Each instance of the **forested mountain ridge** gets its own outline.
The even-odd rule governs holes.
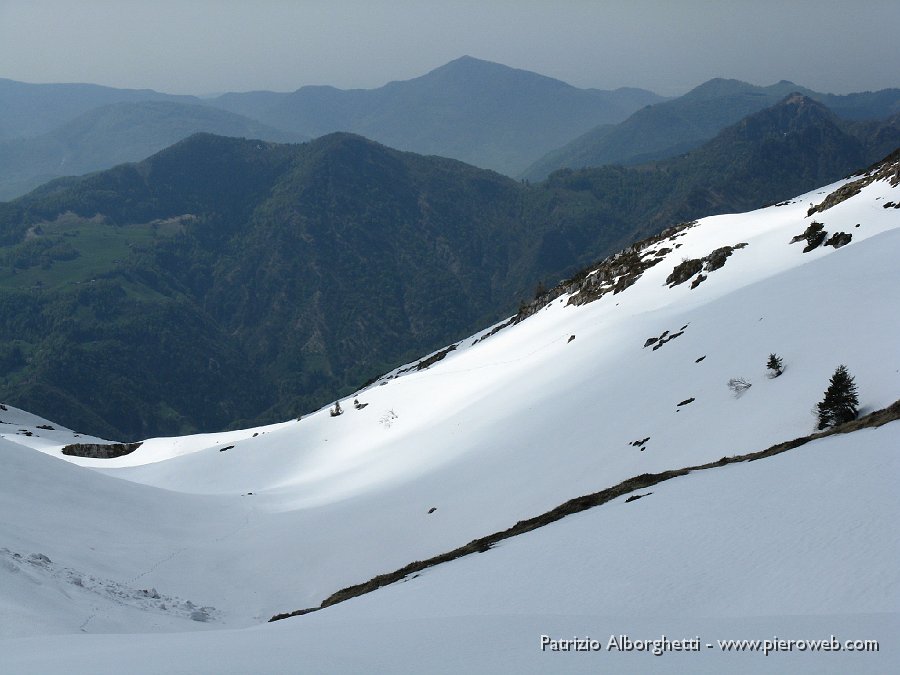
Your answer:
[[[0,141],[0,199],[6,199],[23,194],[56,177],[82,174],[109,168],[124,162],[140,160],[198,132],[207,132],[219,135],[260,139],[278,142],[298,142],[308,139],[302,135],[281,131],[251,119],[205,105],[164,100],[150,100],[134,102],[120,102],[94,108],[53,130],[35,137]]]
[[[770,203],[835,180],[869,163],[875,149],[900,140],[897,123],[846,127],[817,102],[796,95],[745,120],[686,157],[637,168],[612,167],[554,174],[548,182],[531,186],[457,161],[396,151],[355,135],[335,134],[298,146],[196,135],[144,161],[81,178],[57,181],[0,208],[0,302],[5,320],[0,331],[0,398],[98,435],[122,440],[282,419],[313,409],[400,363],[498,320],[532,297],[537,282],[551,284],[576,269],[678,221]]]
[[[409,352],[426,349],[514,304],[519,285],[534,282],[528,260],[539,248],[522,223],[525,189],[516,181],[450,160],[404,154],[354,136],[334,135],[306,145],[281,145],[197,135],[139,164],[121,166],[74,182],[62,181],[2,207],[2,270],[4,397],[44,409],[51,400],[67,420],[92,410],[87,428],[117,438],[178,430],[215,428],[258,416],[277,403],[277,416],[288,416],[324,402],[341,388],[378,374]],[[226,381],[242,382],[241,392],[225,386]]]
[[[800,93],[823,104],[841,119],[852,121],[870,121],[884,119],[900,113],[900,88],[840,95],[818,93],[785,80],[763,88],[740,81],[717,78],[700,85],[681,97],[644,107],[619,124],[612,125],[598,122],[598,126],[560,148],[553,150],[521,174],[531,180],[541,180],[553,171],[562,168],[596,167],[612,164],[634,165],[672,157],[689,151],[711,139],[724,129],[745,117],[773,105],[791,93]]]

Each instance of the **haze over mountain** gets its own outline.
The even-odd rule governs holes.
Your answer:
[[[750,114],[771,106],[792,92],[799,92],[821,102],[841,118],[855,121],[884,119],[900,112],[900,88],[840,96],[814,92],[787,81],[782,81],[767,87],[760,87],[736,80],[714,79],[699,86],[681,97],[643,108],[618,125],[602,124],[564,146],[550,152],[521,174],[531,180],[541,180],[556,169],[592,167],[614,164],[630,165],[667,158],[689,151],[715,136],[718,132]]]
[[[628,214],[629,222],[643,226],[638,235],[646,235],[682,220],[690,220],[702,214],[717,214],[750,209],[785,199],[814,185],[837,179],[876,161],[900,145],[900,115],[883,122],[855,123],[840,120],[820,103],[800,94],[793,94],[771,107],[758,112],[725,129],[712,140],[684,156],[635,167],[610,166],[557,172],[545,183],[545,188],[587,193],[602,203],[604,216],[608,218]],[[562,256],[577,256],[577,249],[571,249]]]
[[[196,97],[166,94],[147,89],[120,89],[90,84],[33,84],[0,78],[0,110],[4,111],[0,119],[0,140],[35,137],[48,132],[95,108],[115,103],[147,101],[165,101],[189,103],[200,102]]]
[[[3,403],[0,410],[0,608],[14,620],[0,622],[4,666],[22,675],[150,673],[343,672],[597,672],[598,662],[617,672],[755,673],[768,665],[795,673],[891,673],[900,618],[896,481],[900,437],[898,284],[900,154],[868,171],[752,213],[703,218],[639,243],[542,294],[514,322],[486,328],[395,370],[341,400],[343,413],[332,416],[326,409],[281,424],[208,435],[147,440],[136,448],[106,445]],[[818,433],[814,409],[838,364],[844,364],[857,383],[859,418]],[[777,374],[765,364],[773,351],[784,360]],[[573,638],[598,645],[576,654]]]
[[[255,138],[278,142],[299,142],[308,139],[302,135],[278,130],[251,119],[203,105],[160,100],[131,103],[116,103],[95,108],[49,132],[34,138],[0,141],[0,200],[19,196],[56,177],[83,174],[142,159],[197,132],[207,132],[226,136]]]
[[[451,160],[402,153],[355,136],[337,134],[297,147],[198,135],[144,161],[84,178],[54,182],[0,209],[0,300],[6,320],[0,333],[1,398],[93,433],[120,439],[220,428],[247,420],[280,420],[316,407],[416,353],[424,352],[515,310],[540,281],[551,283],[598,258],[681,220],[779,201],[872,162],[881,147],[900,145],[899,125],[846,126],[815,101],[797,95],[739,124],[685,158],[638,169],[612,167],[556,174],[549,183],[531,186]]]
[[[331,87],[304,87],[292,93],[258,92],[226,94],[215,98],[172,96],[148,90],[122,90],[86,85],[36,85],[0,80],[0,102],[7,111],[0,136],[0,164],[0,199],[14,198],[56,176],[78,174],[111,167],[123,161],[137,161],[197,131],[285,142],[303,140],[337,131],[355,132],[396,148],[454,158],[514,176],[540,156],[601,122],[619,122],[643,105],[664,99],[649,91],[625,88],[614,91],[576,88],[555,79],[464,56],[418,78],[368,90],[342,90]],[[125,101],[138,107],[105,107]],[[216,108],[235,114],[231,117],[213,112]]]
[[[773,106],[751,115],[723,131],[711,141],[683,157],[656,164],[673,188],[673,195],[659,211],[664,220],[696,217],[697,213],[721,213],[758,207],[761,194],[766,194],[778,201],[811,185],[851,173],[878,160],[900,146],[900,114],[879,123],[851,123],[840,120],[822,104],[801,94],[792,94]]]
[[[415,79],[390,83],[373,90],[342,90],[331,87],[305,87],[277,99],[262,93],[230,94],[213,100],[213,104],[263,121],[274,126],[314,137],[336,131],[350,131],[399,149],[454,158],[512,176],[520,172],[542,154],[598,124],[619,122],[644,105],[663,100],[657,95],[642,89],[626,88],[611,91],[580,89],[552,78],[465,56]]]
[[[639,163],[680,154],[710,139],[723,128],[796,90],[826,103],[838,116],[848,120],[881,120],[900,111],[900,89],[837,96],[815,93],[784,81],[764,88],[733,80],[714,79],[671,102],[642,89],[595,90],[575,88],[559,80],[464,56],[419,77],[369,90],[343,90],[325,86],[304,87],[292,93],[256,92],[225,94],[214,98],[174,97],[152,91],[111,89],[86,85],[30,85],[8,81],[0,82],[0,97],[10,110],[8,126],[20,136],[0,144],[0,199],[15,198],[51,178],[109,168],[119,162],[136,161],[196,131],[280,141],[296,141],[337,131],[351,131],[398,149],[450,157],[509,175],[541,180],[557,168]],[[128,101],[138,107],[104,108],[108,101]],[[215,116],[214,107],[239,115],[241,119]],[[28,129],[45,130],[35,137]]]

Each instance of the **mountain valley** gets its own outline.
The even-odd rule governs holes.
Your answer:
[[[440,669],[448,663],[471,672],[596,671],[597,659],[646,672],[758,672],[764,659],[797,672],[883,672],[895,658],[889,646],[897,624],[896,517],[898,350],[896,266],[900,169],[897,153],[870,170],[754,212],[709,217],[662,232],[543,292],[519,319],[483,329],[445,349],[388,372],[341,399],[342,415],[323,409],[288,422],[212,434],[146,439],[132,452],[107,460],[62,453],[69,444],[102,442],[3,403],[0,413],[3,601],[4,659],[16,672],[116,672],[125,653],[134,672],[213,672],[309,670],[362,671],[375,662],[396,673]],[[338,591],[447,552],[629,479],[639,481],[597,505],[407,576],[400,581],[306,614],[267,624],[272,615],[318,606]],[[818,437],[813,409],[838,364],[845,364],[859,386],[859,420]],[[882,650],[866,653],[730,653],[718,640],[773,637],[880,641]],[[703,654],[630,652],[607,648],[611,634],[640,639],[703,638]],[[542,636],[556,641],[573,637],[602,640],[604,654],[557,654],[541,648]],[[783,452],[742,463],[737,457],[786,442]],[[773,351],[784,359],[780,376],[767,372],[766,359]],[[728,382],[739,377],[749,385],[738,393]],[[653,485],[647,476],[677,472]]]

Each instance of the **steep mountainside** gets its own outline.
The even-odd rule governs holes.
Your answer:
[[[2,280],[5,397],[37,410],[59,406],[63,422],[80,419],[70,414],[85,391],[103,392],[96,406],[85,406],[108,423],[104,426],[85,425],[86,430],[126,438],[181,429],[214,428],[259,415],[277,403],[280,417],[320,404],[342,386],[355,385],[397,363],[405,355],[430,348],[513,305],[522,285],[531,287],[540,238],[523,223],[524,187],[512,180],[453,161],[402,154],[357,137],[338,135],[297,147],[198,135],[140,164],[122,166],[70,185],[67,181],[9,205],[0,235],[5,243]],[[224,385],[231,378],[245,384],[239,389]]]
[[[610,168],[556,174],[548,183],[531,187],[455,161],[398,152],[357,137],[339,134],[295,147],[198,135],[143,162],[81,179],[58,181],[0,209],[0,300],[6,320],[0,329],[0,397],[89,432],[121,440],[281,419],[315,408],[404,360],[502,317],[531,296],[537,282],[552,283],[581,266],[680,220],[779,201],[870,162],[872,149],[859,139],[876,130],[860,126],[860,136],[847,135],[820,105],[798,97],[744,122],[684,159],[637,169]],[[879,143],[900,142],[896,126],[878,126]]]
[[[141,160],[197,132],[207,132],[225,136],[257,138],[277,142],[296,142],[307,140],[303,136],[278,130],[245,117],[203,105],[162,101],[144,101],[135,103],[118,103],[93,109],[52,131],[37,137],[0,142],[0,201],[21,195],[54,178],[65,175],[78,175],[114,166],[125,162]]]
[[[344,90],[323,86],[307,86],[281,98],[264,97],[259,93],[229,94],[211,102],[215,105],[257,118],[274,126],[314,137],[337,131],[354,132],[396,148],[449,157],[515,176],[546,152],[598,124],[618,122],[642,106],[663,100],[653,93],[638,89],[601,90],[579,89],[552,78],[464,56],[413,80],[393,82],[374,90]]]
[[[755,207],[785,199],[814,185],[832,181],[879,160],[887,152],[900,146],[900,115],[881,123],[847,123],[838,119],[823,105],[800,94],[794,94],[722,131],[717,137],[685,156],[632,168],[612,166],[577,171],[565,170],[555,173],[546,185],[589,191],[593,194],[621,194],[625,185],[632,186],[634,203],[642,206],[641,213],[648,234],[674,222],[692,219],[703,213],[714,214]]]
[[[823,105],[803,95],[795,94],[725,130],[714,139],[686,157],[658,165],[661,170],[673,172],[677,177],[676,199],[660,212],[664,219],[695,216],[698,211],[712,214],[753,208],[759,205],[759,196],[766,193],[772,201],[779,201],[808,188],[845,175],[877,161],[900,145],[900,115],[876,125],[849,124],[841,121]]]
[[[272,426],[196,436],[151,439],[112,459],[98,459],[83,446],[97,442],[5,404],[0,406],[0,583],[0,642],[6,667],[17,673],[144,673],[349,672],[597,672],[598,659],[617,672],[695,672],[892,673],[900,614],[896,481],[900,435],[900,325],[897,257],[900,252],[900,153],[871,170],[755,212],[704,218],[641,241],[551,289],[515,317],[413,361],[340,400],[342,414],[320,411]],[[814,411],[840,364],[856,379],[859,418],[820,432]],[[725,640],[768,640],[728,650]],[[673,640],[697,642],[689,651],[674,651]],[[783,361],[778,373],[766,366],[774,352]],[[575,654],[573,639],[598,645]],[[273,623],[269,617],[298,610],[297,616]]]
[[[613,126],[601,125],[542,158],[521,175],[527,179],[541,180],[557,169],[591,167],[613,164],[633,165],[674,156],[686,152],[712,138],[726,127],[753,113],[770,106],[793,92],[799,92],[821,102],[842,118],[850,120],[865,120],[882,119],[900,112],[900,88],[842,96],[816,93],[785,80],[767,87],[759,87],[735,80],[714,79],[703,84],[679,98],[643,108],[621,123]]]

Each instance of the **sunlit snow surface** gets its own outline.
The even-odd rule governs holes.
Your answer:
[[[627,504],[618,500],[338,606],[275,624],[262,625],[273,613],[314,606],[340,588],[443,552],[631,476],[712,461],[811,433],[814,408],[836,366],[845,363],[858,384],[863,414],[900,399],[900,211],[882,206],[900,199],[900,190],[881,180],[833,208],[808,218],[806,210],[838,185],[750,214],[712,217],[651,249],[674,248],[631,288],[583,306],[566,306],[566,295],[528,319],[473,345],[475,335],[430,368],[383,380],[357,395],[363,410],[342,399],[343,415],[333,418],[326,409],[297,421],[245,431],[148,441],[134,453],[113,460],[59,459],[63,443],[91,441],[9,407],[0,416],[0,584],[0,647],[11,672],[595,672],[612,664],[616,672],[889,672],[900,666],[900,549],[897,532],[900,424],[824,439],[774,458],[692,474],[638,492],[649,496]],[[613,633],[645,638],[825,638],[881,640],[878,654],[824,653],[728,654],[705,648],[698,654],[541,653],[538,637],[607,639]],[[746,241],[698,287],[664,285],[678,262]],[[854,236],[849,246],[802,251],[805,242],[788,244],[814,220]],[[765,360],[772,351],[784,358],[784,375],[768,379]],[[732,377],[746,377],[753,386],[737,399],[725,384]],[[683,330],[682,334],[654,351],[646,339]]]

